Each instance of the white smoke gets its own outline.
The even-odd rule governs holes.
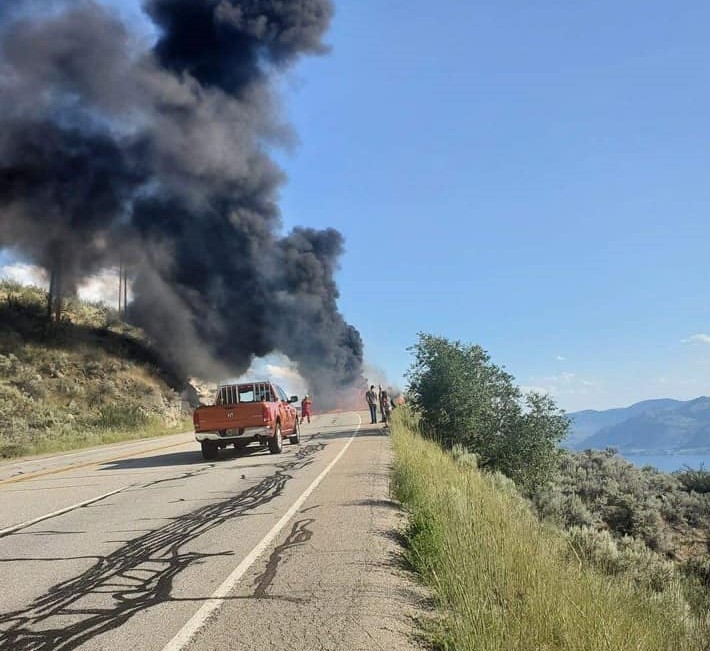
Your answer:
[[[112,307],[118,307],[118,294],[119,278],[117,269],[107,269],[86,278],[80,283],[77,289],[79,298],[84,301],[102,303]],[[0,267],[0,279],[9,280],[27,286],[35,286],[46,290],[49,286],[49,280],[47,272],[39,266],[20,262],[16,262]],[[127,294],[129,304],[132,299],[132,284],[129,280]]]

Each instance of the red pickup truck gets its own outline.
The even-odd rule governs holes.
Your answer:
[[[194,411],[193,418],[196,439],[201,445],[203,458],[211,460],[217,457],[219,449],[232,445],[238,449],[252,442],[267,444],[272,454],[282,453],[283,437],[288,437],[292,444],[298,444],[300,440],[300,430],[298,414],[293,404],[298,402],[298,396],[288,397],[281,387],[268,381],[221,385],[218,389],[214,405],[197,407]]]

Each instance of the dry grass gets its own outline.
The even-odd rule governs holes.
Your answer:
[[[396,410],[391,429],[395,453],[394,490],[411,514],[410,560],[425,582],[432,587],[445,617],[432,634],[441,649],[496,651],[603,651],[698,651],[710,649],[710,644],[686,606],[680,586],[671,584],[659,593],[644,589],[623,576],[604,576],[570,553],[571,546],[562,532],[540,522],[506,477],[481,473],[470,464],[457,461],[434,443],[416,435],[416,423],[405,409]]]
[[[135,438],[185,431],[191,428],[191,421],[180,397],[169,385],[148,345],[141,338],[140,332],[116,321],[115,316],[106,306],[73,300],[67,302],[66,321],[52,331],[48,330],[44,312],[46,294],[43,290],[0,281],[0,458],[65,450]]]

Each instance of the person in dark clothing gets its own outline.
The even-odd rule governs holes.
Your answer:
[[[369,390],[366,394],[366,399],[370,412],[371,420],[371,424],[377,424],[377,396],[374,385],[371,385]]]

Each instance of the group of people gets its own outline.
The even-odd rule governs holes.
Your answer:
[[[375,391],[375,385],[371,385],[365,396],[370,412],[371,420],[371,424],[376,424],[378,421],[378,407],[380,412],[380,422],[386,425],[389,421],[392,410],[399,404],[403,403],[403,397],[398,397],[396,402],[381,385]],[[312,401],[310,395],[306,394],[301,402],[301,408],[300,423],[303,424],[306,420],[310,425],[312,412]]]
[[[371,420],[371,424],[375,424],[378,422],[377,417],[377,410],[379,406],[382,423],[387,424],[389,420],[391,412],[395,407],[395,401],[389,396],[387,391],[383,389],[381,384],[375,392],[375,386],[371,385],[365,396],[370,412]]]

